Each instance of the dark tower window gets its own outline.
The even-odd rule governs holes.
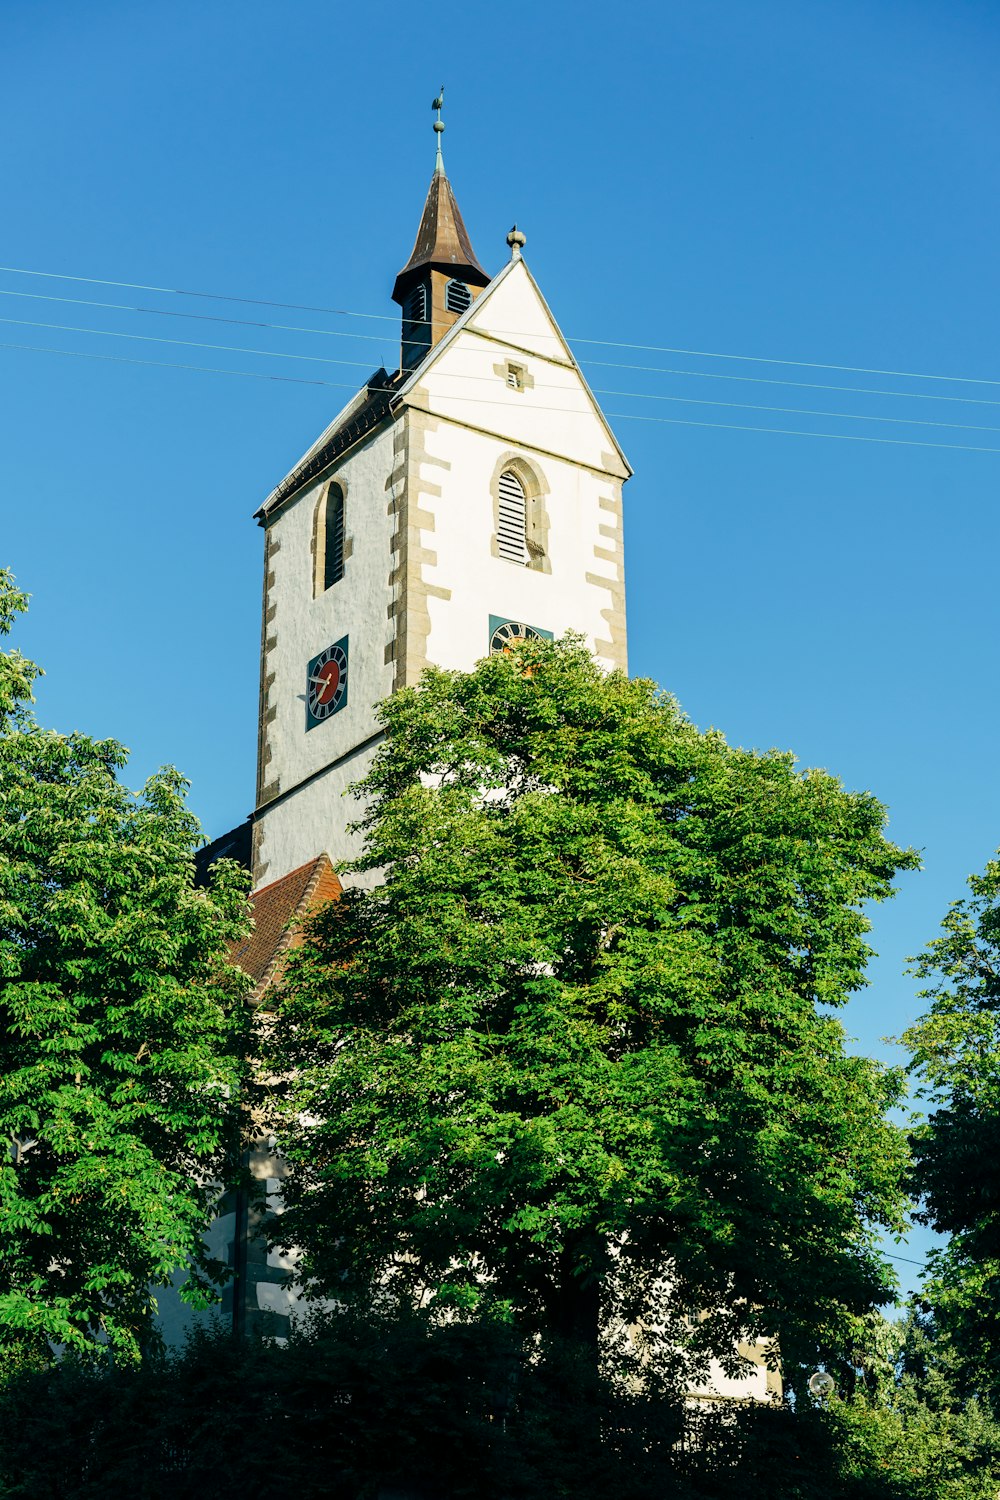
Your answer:
[[[450,312],[463,313],[468,309],[472,301],[472,295],[468,286],[457,280],[452,280],[447,284],[445,302],[446,310]]]
[[[428,286],[426,282],[420,282],[409,290],[403,303],[402,338],[402,367],[407,370],[412,369],[417,365],[432,345],[432,327],[429,315]]]
[[[419,284],[410,291],[404,307],[403,318],[409,322],[420,322],[425,321],[427,316],[426,303],[426,288],[424,284]]]
[[[323,586],[326,590],[343,578],[345,561],[344,494],[338,484],[331,484],[326,497],[324,523],[324,558]]]

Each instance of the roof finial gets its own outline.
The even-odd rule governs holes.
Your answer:
[[[526,242],[526,237],[522,231],[518,230],[516,222],[506,236],[506,243],[511,248],[512,259],[519,259],[521,256],[521,252]]]
[[[437,116],[433,123],[433,127],[437,138],[437,147],[435,172],[444,174],[441,136],[446,126],[441,119],[441,111],[443,106],[444,86],[442,85],[437,96],[432,103],[432,108],[437,112]]]

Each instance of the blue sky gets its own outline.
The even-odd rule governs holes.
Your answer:
[[[430,98],[446,82],[446,163],[481,261],[499,270],[514,219],[528,234],[526,255],[637,470],[626,492],[631,666],[676,692],[695,721],[747,746],[788,748],[888,803],[893,837],[924,850],[924,873],[905,877],[898,900],[876,913],[873,982],[846,1017],[859,1048],[879,1052],[920,1008],[903,966],[1000,841],[996,670],[999,455],[1000,445],[997,162],[1000,14],[991,0],[694,1],[602,7],[511,1],[502,7],[229,3],[7,0],[3,8],[4,266],[393,317],[390,285],[409,252],[433,161]],[[47,668],[38,705],[44,722],[120,738],[131,748],[133,781],[171,761],[193,780],[192,802],[210,834],[235,824],[251,809],[256,728],[261,536],[250,513],[346,398],[338,388],[81,358],[0,347],[0,556],[34,597],[21,644]],[[356,384],[397,350],[396,324],[21,275],[0,271],[0,319],[0,343]],[[297,324],[329,333],[294,333],[210,319]],[[145,313],[46,300],[57,296],[159,310]],[[107,335],[124,333],[230,347],[216,350]]]

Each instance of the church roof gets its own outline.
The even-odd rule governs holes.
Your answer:
[[[400,379],[400,372],[390,376],[383,367],[373,373],[366,383],[321,435],[299,462],[271,492],[253,516],[263,525],[271,513],[329,465],[334,459],[373,429],[390,413],[391,403]]]
[[[317,906],[340,896],[342,887],[328,856],[324,853],[254,893],[251,899],[254,928],[248,936],[232,946],[229,959],[254,981],[253,1000],[259,1003],[278,970],[282,956],[301,941],[301,933],[289,927],[293,921],[300,920]]]
[[[432,177],[412,253],[408,261],[396,278],[392,294],[393,300],[401,303],[407,291],[425,271],[432,269],[453,273],[464,282],[486,286],[491,278],[477,260],[452,187],[440,164]]]

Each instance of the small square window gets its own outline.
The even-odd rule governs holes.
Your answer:
[[[508,362],[506,368],[506,383],[509,389],[524,391],[524,368],[518,365]]]

